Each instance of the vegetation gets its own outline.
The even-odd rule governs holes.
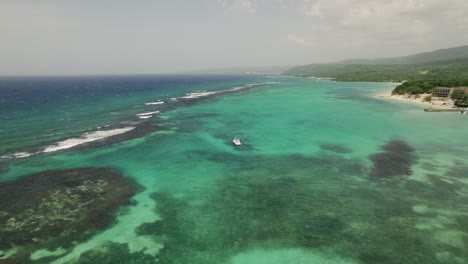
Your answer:
[[[461,107],[468,107],[468,89],[459,88],[455,88],[451,95],[451,97],[454,101],[455,99],[455,105]]]
[[[416,64],[406,65],[402,64],[394,65],[375,65],[353,64],[349,65],[345,64],[316,64],[296,67],[284,72],[284,74],[305,77],[327,77],[332,78],[338,81],[359,81],[382,82],[400,82],[404,80],[411,81],[455,80],[468,80],[468,58],[421,64]]]
[[[452,91],[451,98],[454,100],[461,100],[465,98],[466,97],[465,94],[465,89],[459,88],[457,88]]]
[[[332,78],[337,81],[356,81],[379,82],[404,82],[403,84],[395,88],[392,94],[409,94],[413,95],[424,94],[430,94],[435,87],[468,87],[468,46],[460,47],[412,55],[404,57],[391,58],[367,60],[351,60],[327,64],[314,64],[295,67],[283,73],[285,74],[304,77]],[[468,100],[465,94],[461,95],[460,92],[456,92],[454,100],[461,104],[468,104]]]
[[[426,96],[424,99],[424,101],[429,102],[433,101],[432,100],[432,96]]]
[[[468,99],[466,96],[463,100],[459,100],[455,101],[455,105],[459,107],[468,107]]]
[[[313,64],[295,67],[283,72],[283,74],[306,77],[331,77],[341,81],[386,81],[409,80],[424,80],[445,79],[462,78],[457,74],[467,75],[466,69],[468,68],[468,45],[459,47],[439,50],[401,57],[364,60],[348,60],[334,63],[322,64]]]
[[[431,80],[409,81],[404,83],[395,88],[392,92],[392,94],[401,94],[399,95],[408,94],[416,94],[431,93],[435,87],[455,87],[468,86],[468,78],[466,79],[447,79]],[[460,99],[459,97],[455,99]]]
[[[366,64],[377,65],[381,64],[385,65],[392,64],[394,65],[399,64],[417,64],[428,63],[437,61],[452,60],[460,58],[468,58],[468,46],[461,46],[459,47],[436,50],[435,51],[416,54],[407,56],[391,58],[379,58],[375,59],[359,60],[350,60],[339,62],[342,64]]]

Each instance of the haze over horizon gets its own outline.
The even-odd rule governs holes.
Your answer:
[[[194,71],[206,69],[279,65],[298,65],[358,58],[393,57],[464,45],[468,44],[468,18],[468,0],[407,0],[385,1],[359,0],[261,0],[139,1],[65,1],[51,0],[39,1],[27,0],[23,1],[1,0],[0,5],[1,62],[0,75],[135,74],[169,73]]]

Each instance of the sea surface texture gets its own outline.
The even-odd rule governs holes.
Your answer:
[[[273,264],[277,263],[312,264],[468,263],[468,116],[456,113],[425,113],[421,106],[382,100],[373,95],[394,89],[394,84],[336,82],[318,79],[277,76],[175,76],[2,78],[0,83],[0,263],[114,263]],[[231,141],[237,136],[243,144],[237,148]]]

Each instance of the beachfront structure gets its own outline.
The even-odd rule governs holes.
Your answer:
[[[451,94],[453,90],[453,88],[440,87],[436,87],[438,88],[435,88],[432,94],[433,97],[442,97],[446,98],[450,97]]]

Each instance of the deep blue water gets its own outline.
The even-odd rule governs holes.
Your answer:
[[[134,118],[136,113],[159,110],[159,106],[145,106],[144,103],[174,97],[178,97],[194,91],[205,91],[229,89],[235,86],[257,81],[261,76],[207,75],[161,75],[157,76],[92,76],[70,77],[0,77],[0,156],[17,151],[26,151],[31,147],[46,144],[94,130],[98,127],[111,125]]]

